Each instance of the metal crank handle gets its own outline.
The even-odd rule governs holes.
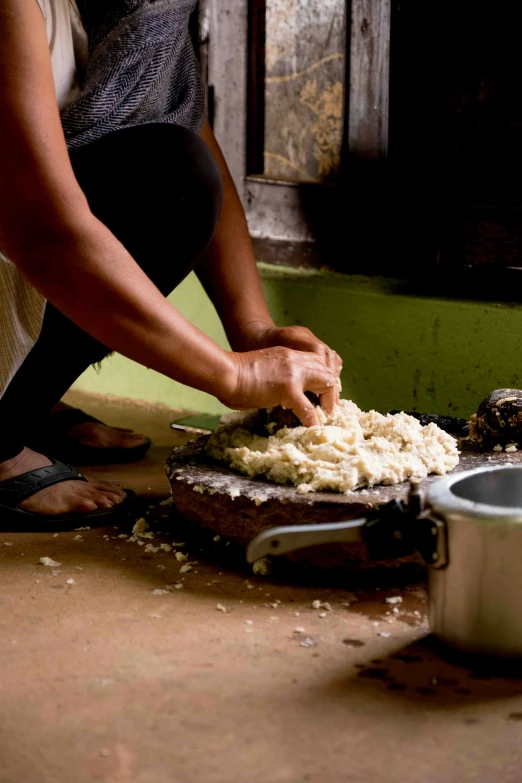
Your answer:
[[[363,529],[367,522],[367,518],[360,518],[355,520],[333,523],[293,526],[285,526],[269,529],[258,535],[249,545],[247,551],[247,559],[250,564],[267,555],[280,555],[297,550],[317,545],[337,543],[365,543]]]

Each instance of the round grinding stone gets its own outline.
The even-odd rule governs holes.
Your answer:
[[[324,492],[300,494],[291,486],[274,484],[263,478],[253,479],[231,471],[227,465],[211,459],[204,453],[208,436],[204,436],[174,449],[167,462],[167,474],[172,486],[172,495],[175,506],[189,520],[230,538],[244,547],[262,531],[275,526],[309,524],[355,519],[395,498],[405,500],[409,491],[409,483],[392,486],[378,486],[343,494]],[[325,563],[350,566],[370,565],[364,544],[346,544],[295,553],[292,558],[302,562]],[[522,464],[522,452],[486,454],[478,447],[465,441],[459,441],[461,456],[457,471],[510,462]],[[423,487],[439,478],[432,475],[422,483]]]

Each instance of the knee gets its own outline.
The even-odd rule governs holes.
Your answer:
[[[223,186],[220,171],[208,146],[197,134],[179,126],[164,124],[148,124],[119,130],[71,154],[72,163],[79,183],[87,197],[91,210],[118,238],[157,287],[166,295],[179,284],[201,259],[217,228],[223,201]],[[172,263],[165,263],[168,258],[174,259]]]
[[[150,128],[151,140],[155,136],[156,148],[156,165],[161,172],[164,186],[161,190],[163,202],[160,211],[166,219],[166,223],[177,226],[177,236],[185,258],[195,261],[209,244],[217,227],[223,203],[223,184],[220,171],[213,155],[208,146],[198,134],[179,126],[165,125],[155,125]]]
[[[184,164],[186,188],[187,210],[197,217],[197,231],[200,243],[206,246],[211,239],[217,226],[223,205],[223,184],[220,171],[213,155],[206,143],[197,135],[183,129],[177,129],[183,132],[184,138],[183,142],[179,147],[187,152]]]
[[[200,252],[209,242],[218,223],[223,201],[223,186],[220,171],[209,148],[199,135],[180,126],[152,123],[118,130],[71,154],[71,159],[79,182],[87,196],[93,212],[121,238],[133,240],[138,226],[148,226],[149,242],[151,233],[155,229],[160,236],[169,226],[179,241],[185,239],[188,254]]]

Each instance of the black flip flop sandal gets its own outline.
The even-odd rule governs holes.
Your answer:
[[[70,466],[52,458],[52,465],[31,471],[0,483],[0,530],[8,532],[51,532],[74,529],[81,526],[97,527],[127,521],[133,517],[135,509],[135,494],[130,490],[124,490],[127,496],[122,503],[109,509],[103,509],[93,512],[83,512],[64,515],[48,516],[40,515],[25,511],[18,507],[21,502],[46,487],[66,481],[74,480],[87,481],[87,479]]]
[[[123,464],[137,461],[145,456],[151,446],[151,440],[147,437],[143,444],[129,448],[115,447],[106,448],[86,446],[79,443],[67,433],[71,428],[84,422],[104,423],[79,409],[66,409],[48,414],[37,430],[25,437],[26,445],[40,453],[49,454],[67,463],[84,466],[89,465],[96,465]]]

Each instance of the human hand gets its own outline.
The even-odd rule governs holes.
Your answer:
[[[342,359],[337,353],[312,333],[308,328],[300,326],[279,327],[261,322],[252,322],[244,327],[241,337],[241,344],[248,350],[267,348],[280,346],[303,352],[314,353],[321,357],[324,364],[338,379],[342,369]],[[339,383],[336,383],[332,389],[322,397],[321,403],[326,410],[330,411],[339,401]]]
[[[299,351],[284,347],[278,346],[257,350],[230,354],[233,368],[232,381],[228,380],[228,387],[217,393],[218,399],[229,407],[235,409],[270,408],[280,405],[293,411],[304,426],[313,426],[320,423],[314,406],[305,395],[305,391],[311,391],[319,395],[322,406],[328,411],[332,411],[338,377],[326,364],[322,355],[316,352]]]

